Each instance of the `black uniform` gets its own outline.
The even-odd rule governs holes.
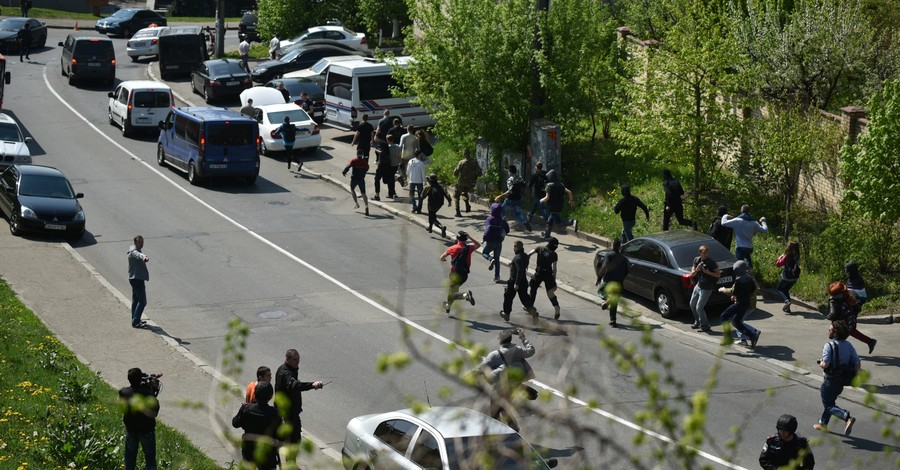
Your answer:
[[[275,470],[278,462],[278,455],[277,446],[274,445],[278,428],[282,422],[278,410],[270,404],[253,402],[249,404],[242,404],[237,414],[233,417],[232,424],[234,428],[242,428],[244,432],[242,439],[242,457],[244,461],[257,463],[258,470]],[[270,446],[261,462],[256,461],[255,452],[258,441],[262,441],[263,435]]]
[[[543,283],[551,303],[554,307],[558,307],[559,303],[555,293],[557,287],[556,282],[555,275],[553,271],[553,264],[557,262],[558,258],[558,254],[546,246],[536,248],[536,264],[535,273],[530,282],[530,299],[532,306],[536,299],[538,287]]]
[[[285,393],[291,401],[289,413],[285,418],[285,422],[290,423],[293,427],[290,436],[284,440],[290,443],[296,443],[300,441],[301,428],[302,396],[301,392],[313,389],[313,382],[302,382],[298,380],[298,373],[299,369],[293,368],[286,364],[282,364],[277,370],[276,375],[275,390],[276,394],[279,392]]]
[[[815,462],[814,457],[809,447],[808,440],[804,437],[795,434],[791,441],[784,441],[777,433],[768,438],[759,457],[759,462],[763,470],[775,470],[787,465],[798,457],[801,451],[805,449],[806,453],[799,465],[795,468],[798,470],[810,470],[814,468]]]
[[[504,292],[503,307],[503,311],[507,316],[511,312],[513,300],[517,294],[522,304],[527,310],[532,311],[533,307],[533,301],[528,293],[528,286],[527,271],[530,260],[528,255],[525,251],[515,254],[510,265],[510,272]]]

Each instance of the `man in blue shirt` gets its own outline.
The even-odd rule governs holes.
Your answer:
[[[842,393],[844,386],[840,372],[842,370],[859,371],[861,364],[860,358],[852,345],[846,340],[850,334],[850,329],[846,322],[842,320],[832,321],[829,327],[829,342],[824,345],[822,358],[819,362],[819,366],[825,371],[824,381],[820,389],[820,393],[824,410],[818,422],[813,427],[820,431],[826,432],[828,424],[832,415],[845,421],[844,434],[849,436],[857,419],[850,416],[850,412],[841,408],[836,405],[836,399]]]

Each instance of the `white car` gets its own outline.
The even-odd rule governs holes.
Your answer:
[[[355,55],[346,55],[344,56],[338,56],[326,57],[321,59],[309,68],[287,73],[282,76],[282,78],[304,78],[312,80],[321,87],[325,89],[325,80],[328,69],[333,63],[352,60],[359,60],[361,56]]]
[[[305,111],[294,103],[276,104],[257,106],[254,100],[254,105],[257,109],[255,117],[259,125],[260,145],[260,154],[269,155],[273,152],[285,152],[283,141],[280,137],[276,138],[272,134],[283,122],[285,117],[289,118],[290,122],[296,126],[297,131],[293,149],[300,150],[315,151],[321,143],[321,136],[319,127]]]
[[[475,410],[459,407],[432,407],[417,413],[410,409],[357,417],[348,422],[342,453],[344,469],[433,469],[450,470],[464,468],[477,468],[481,458],[493,458],[492,468],[498,470],[537,469],[545,470],[557,466],[557,459],[544,460],[539,453],[512,428]]]
[[[15,164],[32,164],[32,159],[28,145],[32,141],[32,137],[24,137],[22,132],[18,124],[13,118],[6,114],[0,112],[0,170]]]
[[[337,41],[351,46],[357,49],[365,51],[368,50],[365,33],[357,33],[341,26],[317,26],[308,29],[296,37],[289,39],[280,41],[280,48],[284,49],[298,42],[313,40],[325,39]]]
[[[146,80],[132,80],[120,82],[114,91],[108,93],[108,119],[110,124],[121,128],[123,136],[129,136],[136,130],[148,130],[156,133],[160,121],[164,121],[174,105],[174,97],[169,86],[161,82]]]
[[[127,54],[133,61],[137,61],[140,56],[158,56],[159,52],[158,42],[158,38],[161,32],[169,28],[167,27],[151,27],[142,29],[135,33],[126,43],[126,50]]]

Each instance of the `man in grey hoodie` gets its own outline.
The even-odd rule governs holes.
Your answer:
[[[142,328],[146,326],[146,322],[141,320],[142,313],[147,303],[146,290],[145,284],[149,279],[149,274],[146,264],[150,258],[141,252],[145,241],[141,235],[136,235],[133,240],[134,243],[127,252],[128,260],[128,270],[129,282],[132,288],[132,292],[131,323],[133,328]]]
[[[482,373],[493,386],[491,397],[491,408],[490,415],[495,419],[499,420],[502,412],[509,426],[515,430],[519,430],[515,415],[515,411],[512,407],[513,392],[524,385],[523,382],[531,379],[533,374],[526,359],[535,355],[535,348],[526,338],[523,329],[517,328],[513,330],[503,330],[499,333],[498,338],[500,344],[499,348],[489,353],[473,371]],[[522,343],[521,345],[513,345],[511,341],[514,333],[518,335]],[[518,369],[515,373],[512,369]]]
[[[765,217],[761,217],[757,223],[750,214],[750,206],[746,204],[741,207],[741,212],[739,216],[732,218],[727,214],[722,215],[721,222],[723,226],[733,229],[736,241],[735,255],[738,260],[742,260],[746,262],[749,269],[753,268],[751,255],[753,250],[753,238],[756,233],[768,233],[768,228]]]

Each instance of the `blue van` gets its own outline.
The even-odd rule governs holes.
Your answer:
[[[225,108],[193,107],[172,109],[164,121],[159,122],[160,132],[158,141],[157,162],[162,166],[167,164],[179,170],[187,173],[188,181],[193,185],[197,185],[207,178],[226,176],[244,177],[249,184],[254,184],[259,173],[260,165],[258,150],[258,125],[256,121],[247,116]]]

